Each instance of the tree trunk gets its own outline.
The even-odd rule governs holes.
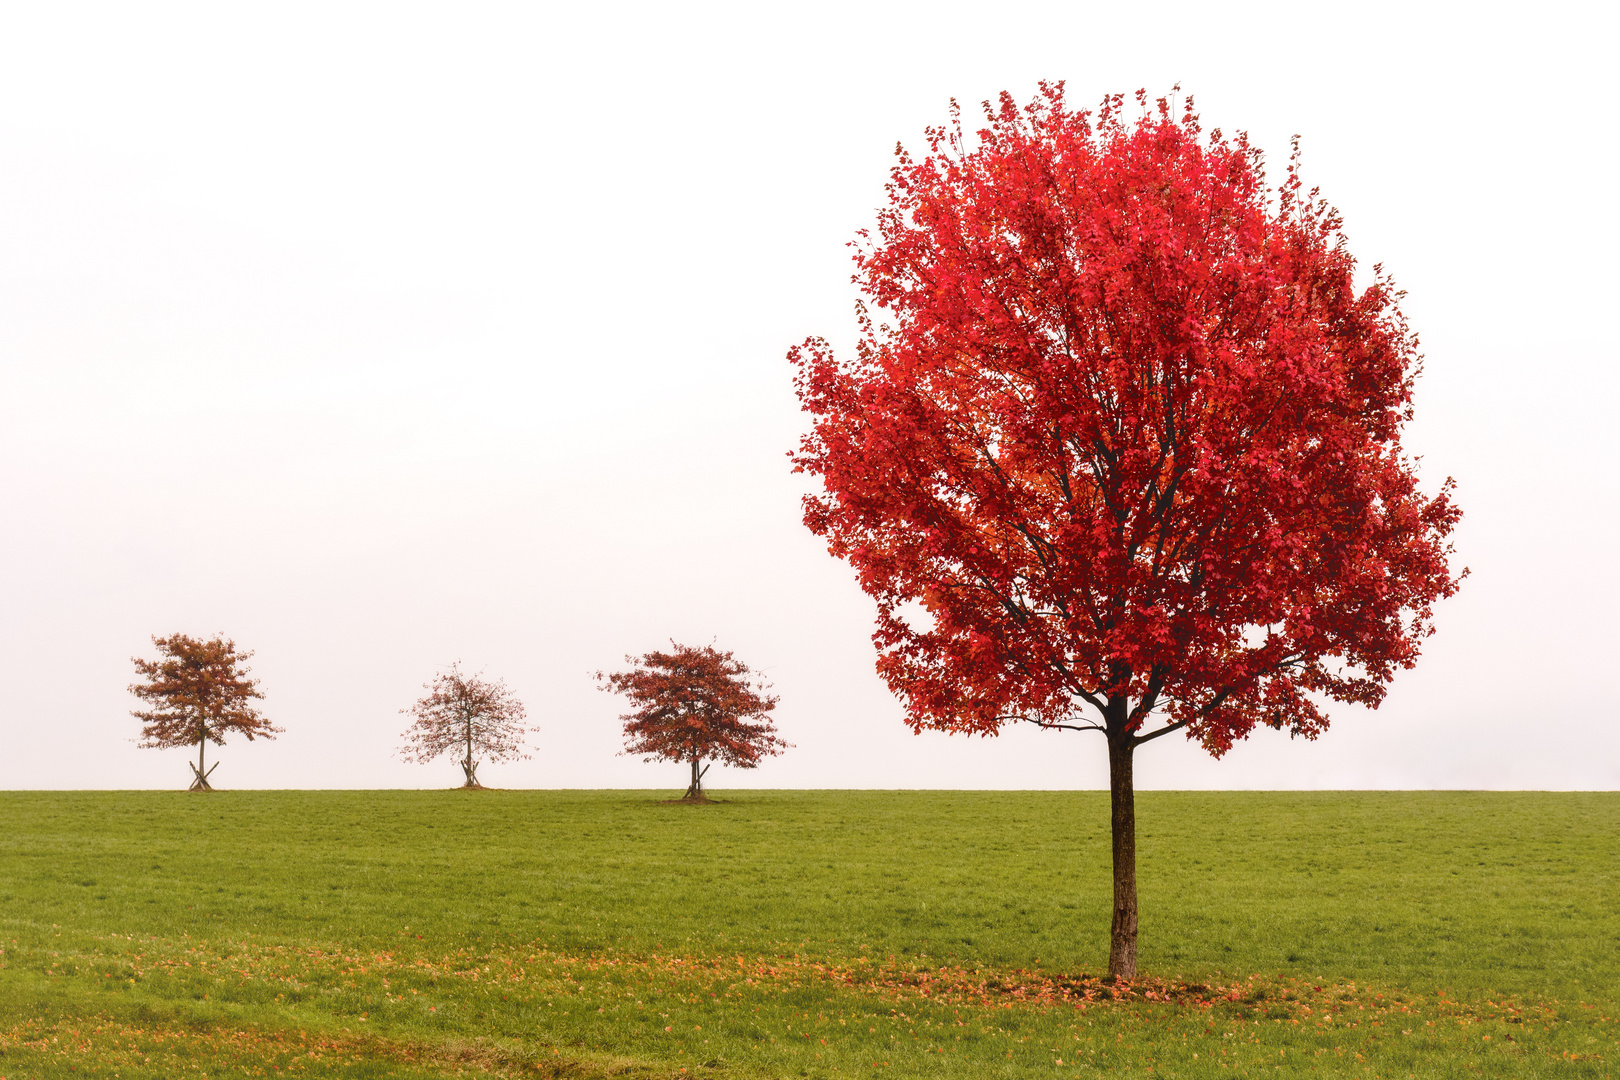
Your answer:
[[[694,756],[691,760],[691,782],[682,799],[697,800],[702,800],[704,796],[701,783],[704,770],[700,771],[701,758]]]
[[[464,719],[465,729],[465,754],[463,764],[465,777],[464,788],[480,788],[481,784],[476,780],[476,772],[477,764],[473,759],[472,725],[471,717],[467,715]]]
[[[1133,980],[1137,974],[1138,901],[1137,896],[1133,764],[1134,745],[1132,734],[1110,723],[1107,735],[1109,749],[1114,900],[1108,970],[1114,979]]]
[[[199,730],[199,758],[197,764],[193,766],[194,779],[188,790],[193,791],[213,791],[208,781],[208,771],[204,770],[205,760],[206,734],[205,730]]]

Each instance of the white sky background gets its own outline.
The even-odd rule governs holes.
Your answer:
[[[453,786],[456,765],[407,766],[391,756],[419,685],[455,658],[508,679],[541,727],[531,761],[482,770],[498,786],[679,786],[682,769],[617,756],[619,705],[587,676],[673,638],[730,648],[775,680],[781,729],[798,748],[752,773],[716,769],[709,783],[724,787],[1099,787],[1106,777],[1097,737],[1021,730],[992,741],[910,733],[872,670],[871,604],[803,526],[785,456],[802,429],[783,352],[810,333],[853,339],[847,242],[880,202],[894,143],[1004,88],[1027,100],[1039,78],[1067,79],[1072,102],[1182,82],[1210,125],[1249,130],[1280,176],[1290,133],[1304,135],[1306,178],[1343,210],[1355,254],[1396,274],[1429,359],[1409,440],[1432,483],[1454,474],[1467,516],[1457,543],[1474,576],[1442,610],[1425,658],[1375,714],[1338,707],[1332,732],[1311,744],[1264,731],[1220,762],[1166,739],[1138,756],[1141,787],[1620,787],[1616,445],[1614,16],[1581,6],[1156,4],[364,6],[11,5],[0,21],[0,788],[183,787],[184,752],[135,749],[129,662],[155,632],[227,633],[250,649],[280,740],[226,745],[215,781],[228,787]]]

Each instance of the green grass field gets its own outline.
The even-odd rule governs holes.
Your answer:
[[[0,1078],[235,1076],[1020,1077],[1165,1076],[1610,1077],[1620,1054],[1620,793],[1143,793],[1139,797],[1144,982],[1124,993],[1095,979],[1105,957],[1109,892],[1105,793],[743,792],[702,807],[666,803],[669,792],[430,792],[3,793],[0,804]]]

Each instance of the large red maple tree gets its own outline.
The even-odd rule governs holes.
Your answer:
[[[1260,724],[1309,738],[1325,730],[1329,700],[1377,707],[1396,670],[1412,666],[1431,627],[1432,603],[1457,589],[1448,537],[1460,517],[1447,483],[1427,496],[1400,441],[1421,359],[1394,286],[1379,267],[1359,286],[1338,213],[1300,185],[1296,155],[1280,188],[1266,183],[1261,155],[1243,137],[1203,131],[1189,97],[1183,110],[1138,94],[1139,117],[1112,95],[1095,111],[1069,109],[1059,82],[1022,107],[1004,93],[972,134],[960,122],[929,130],[922,157],[900,150],[876,226],[855,243],[860,335],[853,359],[841,359],[818,337],[791,351],[798,393],[814,424],[793,460],[824,487],[805,502],[805,520],[877,601],[878,671],[904,702],[911,727],[991,735],[1011,721],[1101,734],[1110,762],[1114,902],[1108,970],[1118,978],[1137,974],[1137,914],[1133,752],[1178,730],[1218,757]]]

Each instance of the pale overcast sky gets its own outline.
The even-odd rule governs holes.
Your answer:
[[[419,685],[454,659],[507,679],[540,725],[532,761],[481,770],[485,782],[510,787],[681,786],[683,770],[618,756],[617,705],[588,676],[670,639],[729,647],[776,681],[781,730],[798,748],[751,773],[716,769],[713,787],[1087,787],[1105,782],[1099,738],[1021,730],[992,741],[910,734],[872,669],[871,604],[797,520],[801,485],[784,460],[802,428],[783,353],[811,332],[852,340],[847,242],[880,202],[893,148],[963,103],[1064,78],[1074,102],[1182,83],[1212,126],[1248,130],[1280,171],[1291,133],[1303,135],[1306,178],[1343,210],[1354,253],[1396,275],[1429,359],[1409,440],[1432,484],[1454,474],[1467,516],[1456,540],[1473,575],[1442,609],[1425,657],[1374,715],[1343,706],[1316,744],[1263,733],[1219,762],[1165,739],[1139,755],[1141,787],[1620,787],[1616,440],[1614,15],[1598,5],[928,3],[779,5],[10,4],[0,21],[0,788],[184,787],[184,752],[136,750],[130,662],[154,633],[223,631],[250,649],[281,739],[218,750],[220,788],[453,786],[456,765],[408,766],[392,756]]]

